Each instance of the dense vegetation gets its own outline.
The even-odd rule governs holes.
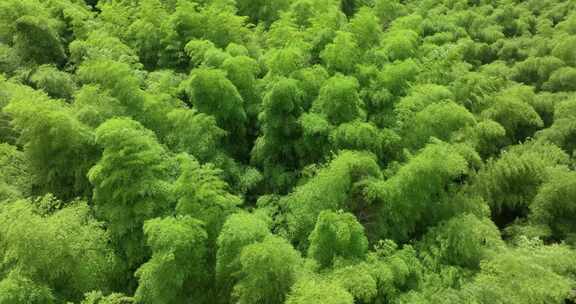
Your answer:
[[[247,304],[383,304],[387,303],[556,304],[576,303],[576,21],[576,2],[569,0],[6,0],[0,2],[0,304],[39,303],[128,304],[228,303]]]

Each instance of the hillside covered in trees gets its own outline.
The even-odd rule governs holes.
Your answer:
[[[0,0],[0,304],[181,304],[559,304],[576,303],[576,5],[573,0],[9,0]]]

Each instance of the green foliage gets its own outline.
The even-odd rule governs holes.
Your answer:
[[[309,59],[306,51],[300,48],[294,47],[286,47],[281,49],[272,49],[264,55],[264,59],[268,68],[268,72],[270,75],[285,76],[289,76],[293,73],[306,66]]]
[[[310,245],[308,249],[308,256],[313,258],[318,262],[321,267],[331,267],[336,258],[363,260],[367,251],[368,241],[365,235],[363,226],[359,224],[353,214],[340,212],[326,211],[322,211],[319,215],[314,229],[309,236]]]
[[[257,62],[253,59],[244,55],[239,56],[235,56],[227,59],[222,63],[222,69],[226,71],[227,76],[237,89],[245,103],[246,112],[249,117],[256,118],[260,110],[260,97],[258,93],[256,80],[260,70]],[[232,44],[227,48],[229,49]]]
[[[576,147],[576,4],[568,0],[85,0],[0,0],[0,303],[83,303],[87,304],[170,303],[266,303],[413,304],[576,303],[575,167]]]
[[[390,31],[384,34],[384,35],[380,42],[382,46],[381,50],[379,50],[384,58],[392,62],[396,60],[403,60],[411,57],[415,54],[418,44],[418,34],[411,30],[398,30],[396,31]]]
[[[367,271],[376,283],[376,303],[388,301],[399,298],[403,294],[405,290],[418,289],[422,284],[422,276],[423,268],[416,251],[412,246],[406,245],[400,250],[397,244],[390,240],[381,240],[375,244],[374,249],[367,257],[367,263],[361,267],[367,267]]]
[[[107,121],[96,130],[96,142],[103,150],[102,158],[88,171],[88,176],[94,188],[93,199],[97,216],[106,221],[115,245],[125,257],[128,265],[134,265],[142,261],[146,255],[143,249],[142,228],[144,221],[160,215],[165,212],[172,204],[172,187],[168,180],[172,163],[170,157],[164,149],[157,141],[153,132],[146,129],[139,123],[127,118],[114,118]]]
[[[31,194],[33,177],[31,174],[28,161],[25,155],[22,151],[18,151],[16,147],[2,142],[0,145],[0,167],[3,169],[0,173],[0,202],[9,199],[13,200],[19,198],[27,197]]]
[[[361,54],[359,47],[353,34],[346,32],[340,31],[336,33],[333,43],[327,45],[320,55],[326,66],[330,70],[334,72],[340,72],[346,74],[352,73],[354,70],[358,59]]]
[[[205,245],[207,235],[201,222],[188,216],[183,217],[175,217],[157,218],[146,221],[143,228],[147,244],[151,248],[152,254],[151,259],[142,265],[135,273],[139,280],[139,286],[135,294],[135,300],[139,303],[173,303],[186,301],[187,291],[190,285],[190,281],[201,281],[205,273],[205,264],[204,260],[206,252]]]
[[[466,214],[451,218],[451,219],[430,230],[425,238],[424,245],[426,247],[423,251],[434,261],[451,265],[472,268],[478,268],[481,261],[499,249],[502,249],[504,244],[500,237],[500,233],[495,225],[487,218],[480,219],[473,215]]]
[[[39,64],[53,63],[61,66],[66,60],[66,54],[60,40],[58,33],[48,26],[46,21],[39,17],[31,16],[24,16],[15,21],[15,25],[14,46],[23,59]]]
[[[298,156],[302,153],[298,147],[298,142],[300,139],[302,130],[298,122],[298,118],[302,113],[302,92],[296,80],[285,78],[279,78],[271,87],[264,97],[262,107],[263,109],[259,116],[259,120],[263,135],[256,140],[255,145],[252,151],[252,159],[254,163],[258,164],[264,168],[264,174],[273,179],[278,179],[276,171],[278,167],[282,166],[287,169],[293,169],[298,168],[299,164]],[[276,185],[281,188],[283,185]]]
[[[166,142],[173,150],[180,152],[186,152],[203,161],[207,161],[213,158],[222,144],[223,139],[228,133],[221,129],[213,116],[187,109],[176,109],[168,113],[167,117],[171,122],[172,128],[171,132],[167,135]]]
[[[534,199],[534,201],[530,206],[530,217],[536,223],[548,225],[551,230],[553,239],[564,239],[572,243],[576,240],[576,228],[571,218],[576,210],[574,206],[574,196],[576,195],[574,185],[576,181],[576,176],[574,172],[563,169],[557,169],[549,173],[549,178],[542,185]]]
[[[80,64],[85,61],[96,60],[112,60],[129,64],[137,67],[140,65],[138,57],[134,50],[132,49],[118,38],[102,31],[93,31],[85,40],[75,40],[69,44],[70,54],[70,60],[76,64]]]
[[[260,23],[265,25],[269,25],[277,19],[282,11],[287,9],[293,1],[291,0],[281,0],[277,1],[261,0],[254,1],[252,0],[235,0],[237,6],[239,14],[249,16],[251,21],[255,24]]]
[[[576,68],[570,67],[563,67],[553,72],[550,76],[549,80],[543,84],[543,88],[547,90],[555,92],[564,91],[575,91],[576,87],[573,82],[576,80]]]
[[[293,79],[285,78],[280,78],[272,84],[270,89],[265,96],[262,105],[262,111],[259,118],[263,134],[261,141],[257,142],[253,157],[259,162],[264,162],[265,157],[270,159],[265,162],[274,162],[283,160],[289,160],[290,157],[296,157],[295,152],[294,141],[299,139],[299,126],[297,121],[302,112],[302,92],[297,81]],[[295,161],[286,161],[288,166],[294,166]]]
[[[386,134],[370,123],[361,122],[357,120],[339,125],[332,133],[330,138],[333,145],[337,148],[343,150],[347,150],[368,151],[373,153],[378,156],[383,155],[387,141]]]
[[[474,283],[468,288],[473,292],[478,303],[536,303],[549,301],[559,303],[570,297],[572,281],[571,277],[574,273],[573,262],[575,257],[572,251],[563,246],[555,245],[550,246],[532,245],[525,245],[517,249],[511,250],[505,254],[499,255],[482,266],[482,272],[475,278]]]
[[[530,88],[522,87],[517,87],[505,91],[495,97],[494,104],[482,113],[482,116],[493,120],[499,123],[506,130],[507,136],[513,144],[523,140],[532,135],[537,130],[543,127],[543,121],[531,104],[534,95]]]
[[[330,123],[337,125],[348,122],[358,118],[361,118],[364,114],[361,109],[362,103],[358,93],[359,85],[356,79],[354,78],[341,75],[336,75],[326,81],[321,89],[318,98],[313,102],[312,111],[320,113],[326,117]]]
[[[238,272],[242,270],[241,255],[243,248],[251,244],[257,243],[263,240],[270,234],[267,222],[255,215],[243,212],[232,215],[226,220],[218,237],[217,243],[218,249],[217,253],[216,276],[220,295],[224,299],[229,298],[233,287],[238,277]]]
[[[43,65],[39,67],[37,71],[31,76],[30,80],[37,89],[41,89],[51,97],[57,99],[71,99],[76,86],[70,74],[58,70],[52,66]]]
[[[126,106],[118,99],[110,95],[110,93],[104,90],[98,85],[85,85],[77,91],[72,105],[74,113],[78,120],[87,125],[95,129],[108,119],[126,113]]]
[[[524,61],[518,63],[514,66],[513,79],[519,82],[533,85],[537,88],[541,87],[543,83],[547,81],[553,72],[562,67],[564,64],[562,60],[551,56],[545,57],[530,57]]]
[[[214,247],[216,239],[225,220],[230,214],[234,213],[242,202],[241,198],[228,192],[228,184],[221,179],[222,172],[214,167],[210,164],[204,165],[200,165],[196,160],[189,156],[185,155],[179,156],[181,170],[181,174],[174,184],[174,189],[177,199],[176,211],[178,214],[191,216],[202,221],[208,234],[208,239],[210,246]]]
[[[432,137],[444,140],[449,140],[451,136],[454,132],[475,124],[476,122],[474,116],[465,108],[452,102],[442,102],[429,105],[421,111],[415,114],[414,118],[404,136],[409,146],[418,147],[422,146]]]
[[[548,128],[537,133],[537,138],[549,141],[564,149],[567,153],[573,152],[576,147],[572,139],[574,135],[574,131],[576,131],[574,123],[574,117],[576,117],[576,100],[570,99],[556,104],[555,107],[553,117],[554,123]]]
[[[5,304],[13,303],[16,304],[23,304],[27,303],[34,304],[46,303],[48,304],[56,302],[50,289],[45,286],[35,284],[34,282],[15,271],[9,273],[7,277],[0,281],[0,303]]]
[[[463,134],[470,143],[470,145],[474,147],[478,154],[484,158],[488,158],[490,156],[495,156],[505,142],[506,130],[501,125],[494,121],[490,120],[484,120],[469,128],[464,131]]]
[[[203,68],[194,70],[191,75],[189,86],[187,91],[190,97],[190,101],[199,112],[214,116],[219,126],[230,133],[228,138],[229,144],[235,143],[238,147],[234,150],[242,148],[246,132],[247,115],[244,106],[244,101],[233,83],[227,79],[226,75],[222,70]]]
[[[90,189],[86,175],[87,171],[93,164],[97,155],[92,131],[75,117],[70,106],[62,101],[49,99],[46,95],[26,87],[16,86],[9,92],[11,101],[3,110],[12,117],[12,125],[21,134],[18,142],[24,146],[24,151],[30,163],[38,190],[41,194],[50,192],[66,199],[81,195],[90,195]]]
[[[162,136],[166,131],[168,125],[166,121],[166,115],[174,106],[171,102],[150,94],[141,89],[143,81],[139,71],[133,69],[130,65],[120,62],[108,60],[98,60],[96,61],[90,61],[82,65],[77,72],[79,79],[85,84],[97,85],[108,95],[117,99],[125,112],[114,113],[114,116],[128,116],[140,122],[148,128],[157,132]]]
[[[4,73],[9,75],[13,73],[18,69],[21,64],[21,59],[19,56],[17,51],[13,48],[0,42],[0,73]]]
[[[364,195],[378,205],[377,214],[374,219],[378,224],[371,224],[371,233],[380,238],[388,238],[399,241],[405,241],[419,231],[422,231],[425,227],[464,209],[477,207],[464,204],[460,206],[454,206],[449,202],[449,198],[458,179],[467,174],[469,163],[458,147],[441,142],[429,144],[407,163],[399,169],[397,173],[389,179],[369,184],[364,190]]]
[[[372,302],[377,293],[377,281],[373,275],[372,277],[371,265],[364,263],[360,263],[335,269],[331,274],[331,279],[335,281],[353,296],[355,300],[360,300],[364,302]]]
[[[317,303],[321,304],[353,304],[354,300],[351,294],[338,284],[317,278],[304,278],[297,282],[287,299],[286,304],[293,304]]]
[[[567,37],[562,37],[558,44],[553,48],[551,54],[556,57],[561,59],[567,64],[571,66],[576,66],[576,57],[571,50],[576,46],[576,36],[569,36]]]
[[[119,293],[114,293],[107,295],[109,296],[104,296],[101,291],[92,291],[94,292],[87,293],[84,300],[80,304],[133,304],[134,302],[133,298],[124,295]]]
[[[108,246],[108,235],[102,228],[102,224],[92,218],[89,206],[83,202],[75,202],[66,207],[45,215],[29,201],[21,200],[3,203],[0,209],[0,233],[2,241],[2,268],[11,273],[0,284],[0,290],[14,290],[14,294],[1,294],[14,297],[14,301],[38,303],[60,299],[78,299],[86,292],[96,289],[104,289],[112,288],[117,263],[113,252]]]
[[[349,26],[349,31],[354,34],[355,39],[358,43],[359,47],[364,50],[368,49],[375,46],[380,43],[380,39],[382,34],[382,29],[378,18],[373,11],[365,7],[363,7],[358,11],[350,21]]]
[[[301,261],[300,254],[283,238],[276,236],[267,236],[261,242],[249,245],[242,249],[240,260],[241,267],[239,281],[234,288],[234,293],[238,298],[238,303],[283,303],[287,293],[296,280]]]
[[[380,177],[381,173],[377,164],[372,156],[366,153],[358,152],[344,151],[331,161],[327,167],[320,169],[316,176],[311,179],[305,184],[298,187],[289,195],[284,200],[288,210],[287,218],[289,235],[292,240],[302,244],[306,243],[308,236],[313,230],[317,219],[321,212],[327,210],[336,211],[347,207],[347,201],[353,199],[350,195],[351,190],[355,184],[361,182],[363,178],[376,177]]]
[[[478,172],[472,187],[490,205],[493,214],[498,214],[515,211],[511,216],[526,214],[529,205],[536,194],[538,188],[546,178],[548,168],[569,163],[569,159],[565,152],[553,144],[534,142],[531,142],[515,146],[502,153],[501,158],[489,160],[484,168]]]

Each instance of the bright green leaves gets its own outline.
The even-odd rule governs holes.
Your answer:
[[[380,22],[377,17],[371,9],[365,8],[361,8],[354,16],[350,21],[348,30],[353,34],[358,44],[361,49],[366,50],[370,48],[379,44],[382,33],[382,27]]]
[[[66,59],[66,55],[57,32],[48,26],[46,21],[39,17],[29,16],[24,16],[16,20],[15,27],[14,45],[19,54],[26,60],[39,64],[53,63],[59,65],[63,65]]]
[[[563,67],[553,72],[550,76],[549,80],[543,84],[543,89],[554,92],[561,92],[572,91],[576,90],[576,85],[574,84],[576,80],[576,68],[570,67]]]
[[[347,206],[351,190],[355,184],[360,182],[365,178],[381,176],[380,170],[373,156],[365,153],[345,151],[339,154],[336,158],[332,160],[328,166],[322,169],[311,179],[305,184],[296,188],[294,192],[284,198],[288,208],[287,220],[290,238],[301,245],[305,245],[307,241],[308,235],[312,232],[318,216],[322,211],[327,210],[335,211],[341,209],[345,209],[352,206]]]
[[[474,215],[468,214],[452,217],[451,219],[430,230],[424,241],[425,250],[424,251],[432,261],[437,261],[442,263],[475,269],[480,266],[480,262],[498,249],[502,249],[504,244],[500,237],[500,233],[495,225],[487,218],[480,219]]]
[[[379,18],[383,25],[387,25],[397,18],[406,14],[407,14],[407,10],[405,6],[401,1],[397,0],[374,0],[374,9],[375,13]]]
[[[493,105],[482,113],[482,116],[496,121],[506,129],[507,136],[513,144],[526,139],[537,130],[543,127],[543,122],[540,116],[534,109],[531,104],[534,98],[534,94],[531,88],[521,86],[511,88],[501,93],[495,97]]]
[[[171,111],[167,116],[171,123],[171,131],[167,136],[166,141],[169,146],[176,151],[181,152],[186,152],[192,155],[201,161],[207,161],[212,159],[218,154],[218,150],[221,146],[223,139],[227,133],[218,126],[214,117],[203,113],[199,113],[193,110],[181,108]]]
[[[505,253],[482,265],[482,272],[475,278],[474,282],[466,291],[472,292],[479,303],[510,303],[514,304],[527,303],[542,303],[547,302],[560,303],[571,297],[573,282],[571,278],[575,270],[573,266],[576,258],[573,251],[561,245],[544,246],[540,245],[523,245],[523,246]]]
[[[334,72],[340,72],[346,74],[353,73],[356,64],[360,58],[361,54],[360,49],[353,35],[348,32],[339,31],[331,44],[327,45],[320,55],[326,66],[330,70]]]
[[[134,22],[126,29],[126,39],[133,48],[138,51],[138,56],[145,67],[154,67],[157,63],[159,54],[163,51],[162,38],[164,34],[162,31],[162,23],[168,18],[168,14],[165,8],[160,1],[142,0],[139,4],[138,8],[134,17]]]
[[[113,288],[112,283],[116,274],[116,260],[112,250],[108,246],[109,239],[100,222],[95,221],[87,204],[83,202],[75,202],[64,208],[50,213],[43,213],[41,209],[34,208],[31,202],[22,200],[17,202],[4,203],[0,209],[0,231],[2,246],[1,256],[3,268],[12,273],[0,283],[0,289],[19,289],[25,299],[32,301],[50,301],[52,294],[59,299],[79,299],[84,293],[92,290]]]
[[[152,89],[151,92],[142,90],[143,82],[141,71],[136,70],[126,63],[109,60],[98,60],[87,62],[80,67],[77,73],[78,78],[85,84],[98,85],[100,90],[99,95],[110,96],[119,101],[119,107],[115,105],[111,107],[106,112],[111,113],[113,117],[122,116],[128,116],[140,122],[147,128],[156,132],[159,138],[163,138],[171,127],[167,120],[166,115],[172,110],[177,107],[178,101],[166,97],[166,95],[156,94]],[[124,112],[112,113],[112,109]],[[105,102],[116,103],[116,101],[108,100]],[[101,98],[108,99],[108,97],[99,97]]]
[[[495,219],[497,224],[504,224],[518,216],[526,215],[529,205],[536,194],[538,188],[546,178],[546,169],[559,165],[565,165],[569,163],[569,159],[565,152],[553,144],[534,142],[529,142],[522,145],[514,146],[504,153],[497,159],[488,161],[485,167],[480,170],[474,181],[472,186],[475,192],[479,195],[490,205],[493,215],[501,215],[500,219]]]
[[[317,278],[307,278],[301,280],[295,285],[286,302],[286,304],[305,304],[309,303],[328,304],[354,304],[354,297],[342,287],[335,283]]]
[[[320,113],[326,117],[329,122],[335,125],[351,121],[355,119],[361,118],[365,115],[362,110],[362,102],[358,94],[359,84],[355,78],[340,75],[336,75],[326,81],[313,105],[312,110],[314,112]]]
[[[478,153],[484,160],[490,156],[495,156],[506,141],[506,130],[501,125],[494,121],[490,120],[485,120],[465,130],[462,134],[466,137],[465,139]]]
[[[93,128],[96,128],[108,119],[112,118],[121,114],[126,113],[126,106],[118,99],[110,95],[109,92],[103,89],[98,85],[85,85],[76,92],[73,104],[72,106],[76,117],[83,123]]]
[[[281,78],[272,84],[270,89],[264,98],[262,106],[262,111],[259,117],[263,135],[258,141],[253,152],[253,158],[260,163],[273,163],[281,161],[289,167],[294,167],[298,164],[296,159],[290,160],[297,157],[296,153],[295,141],[299,139],[301,130],[298,121],[299,116],[303,113],[302,104],[302,99],[303,95],[299,85],[298,81],[287,78]]]
[[[80,195],[89,195],[90,191],[86,175],[89,168],[94,163],[97,156],[92,131],[85,125],[76,119],[70,106],[62,101],[49,99],[43,94],[26,87],[18,87],[14,86],[10,92],[11,103],[3,109],[12,117],[12,125],[20,134],[19,142],[24,146],[24,150],[31,166],[38,189],[42,193],[51,192],[62,198],[67,199]]]
[[[49,288],[45,286],[39,285],[22,275],[17,271],[11,271],[0,283],[0,304],[51,304],[55,302],[54,296]]]
[[[457,212],[461,208],[471,208],[465,204],[457,207],[449,203],[455,183],[469,172],[469,163],[459,147],[441,142],[429,144],[405,164],[390,179],[383,181],[378,181],[367,186],[364,191],[367,198],[374,201],[379,206],[378,219],[372,219],[378,223],[371,225],[375,231],[368,231],[380,238],[389,238],[399,241],[407,240],[416,233],[422,231],[428,225],[432,224]]]
[[[0,166],[2,169],[0,172],[0,202],[9,199],[16,200],[14,199],[26,197],[31,194],[32,186],[32,181],[33,181],[29,166],[29,163],[24,153],[15,147],[5,143],[1,143],[0,146]]]
[[[242,304],[255,303],[262,303],[266,304],[283,303],[286,295],[295,281],[302,263],[302,260],[299,252],[295,250],[289,242],[282,238],[277,236],[269,236],[260,242],[246,246],[241,252],[240,261],[241,268],[239,281],[234,288],[234,293],[238,298],[238,303]]]
[[[390,240],[381,240],[374,245],[375,250],[368,255],[367,262],[363,267],[367,267],[370,274],[376,282],[377,292],[376,299],[385,299],[389,301],[399,297],[403,292],[403,290],[412,289],[417,289],[422,282],[422,274],[423,268],[419,259],[418,259],[416,250],[411,245],[406,245],[400,250],[397,244]]]
[[[141,262],[146,255],[142,248],[143,244],[141,228],[145,220],[161,215],[171,206],[171,186],[168,180],[172,163],[169,156],[162,146],[157,142],[154,133],[144,128],[141,124],[127,118],[109,119],[96,130],[96,142],[103,150],[102,157],[95,166],[90,169],[88,176],[94,188],[94,198],[96,213],[99,217],[107,222],[114,243],[125,256],[129,265]]]
[[[335,269],[330,275],[330,279],[336,282],[352,295],[356,300],[360,301],[369,302],[373,301],[377,293],[377,280],[373,275],[373,266],[366,263],[359,263],[357,264],[343,267]]]
[[[113,60],[126,63],[136,67],[140,66],[139,59],[134,50],[124,43],[118,38],[102,31],[94,31],[84,40],[74,40],[69,46],[71,56],[70,60],[77,64],[80,64],[85,61],[94,60]]]
[[[444,288],[440,291],[432,286],[424,288],[421,292],[412,293],[405,297],[406,303],[436,303],[436,301],[442,301],[446,303],[477,303],[481,304],[498,303],[562,303],[573,298],[571,290],[573,285],[572,277],[575,270],[573,266],[576,257],[574,251],[563,245],[542,245],[540,241],[523,238],[518,247],[508,248],[485,260],[481,264],[481,270],[470,280],[466,279],[460,287],[454,288]],[[418,294],[426,296],[419,299]]]
[[[228,186],[221,178],[221,171],[215,168],[211,164],[201,165],[194,159],[186,155],[180,155],[179,160],[180,160],[181,174],[174,184],[174,188],[178,201],[176,207],[176,214],[189,215],[204,222],[207,233],[210,241],[209,246],[214,247],[217,236],[225,220],[230,214],[234,213],[242,202],[241,198],[228,192]]]
[[[218,249],[217,253],[216,276],[220,298],[226,299],[229,298],[233,287],[238,278],[238,272],[242,269],[241,256],[242,249],[246,246],[261,241],[270,234],[267,222],[255,215],[243,212],[239,212],[230,216],[225,223],[218,238],[217,243]]]
[[[344,123],[338,126],[330,135],[330,139],[334,147],[339,150],[347,150],[368,151],[373,153],[377,156],[383,156],[385,150],[390,138],[386,133],[381,131],[371,123],[367,123],[356,120],[348,123]]]
[[[199,112],[205,113],[214,116],[219,126],[230,133],[227,140],[231,149],[237,153],[241,153],[245,141],[247,117],[243,99],[234,85],[231,81],[227,79],[226,75],[222,70],[202,68],[194,70],[189,81],[188,93],[190,97],[190,101]],[[231,148],[234,143],[235,148]]]
[[[262,106],[262,111],[259,116],[259,121],[261,125],[262,136],[258,138],[252,151],[252,161],[264,168],[264,174],[271,178],[271,184],[280,189],[287,189],[291,182],[292,177],[282,171],[293,170],[300,166],[299,156],[303,153],[298,147],[298,143],[302,135],[302,130],[298,120],[303,111],[302,106],[302,99],[303,95],[297,80],[286,78],[280,78],[272,84],[270,90],[265,94]]]
[[[236,3],[238,9],[238,13],[242,15],[250,17],[250,21],[256,24],[261,23],[268,26],[277,19],[282,11],[288,9],[292,1],[293,0],[280,0],[276,1],[266,0],[237,0]]]
[[[557,45],[552,49],[551,54],[556,57],[561,59],[567,64],[571,66],[576,66],[576,56],[573,51],[576,46],[576,36],[569,36],[563,37],[561,36]]]
[[[97,84],[108,91],[110,95],[120,100],[126,106],[129,113],[138,117],[142,111],[145,96],[140,88],[141,81],[137,76],[136,72],[127,64],[109,60],[102,60],[100,61],[90,61],[80,67],[77,73],[78,78],[85,83]]]
[[[572,171],[558,169],[550,172],[548,180],[542,185],[534,199],[534,201],[530,206],[531,213],[529,218],[536,224],[543,224],[548,226],[551,230],[553,239],[563,239],[570,243],[576,242],[576,226],[572,220],[576,211],[576,173]]]
[[[192,67],[196,67],[208,62],[208,58],[209,52],[213,52],[218,49],[216,47],[211,41],[205,40],[195,39],[190,41],[185,45],[184,50],[190,59],[190,64]]]
[[[553,123],[549,128],[542,130],[537,133],[537,138],[546,140],[551,142],[564,149],[569,154],[573,153],[576,146],[576,142],[573,137],[576,136],[576,126],[575,122],[576,114],[576,99],[570,99],[560,103],[556,103],[553,116]]]
[[[92,291],[94,292],[87,293],[84,300],[80,304],[131,304],[135,303],[134,298],[126,296],[120,293],[113,293],[106,296],[100,291]]]
[[[465,108],[453,102],[446,101],[438,103],[432,104],[421,111],[415,114],[414,119],[404,135],[409,146],[416,147],[421,147],[432,137],[444,140],[449,140],[452,134],[456,131],[475,124],[476,122],[474,116]]]
[[[563,66],[564,66],[564,62],[560,59],[550,56],[545,57],[530,57],[524,61],[517,63],[514,68],[512,79],[522,83],[534,85],[538,90],[547,81],[552,73]]]
[[[257,61],[247,56],[237,56],[226,59],[222,64],[222,69],[226,71],[228,79],[233,83],[244,100],[246,111],[250,119],[251,118],[256,118],[260,110],[260,97],[257,91],[257,77],[260,71]]]
[[[0,0],[0,189],[0,303],[216,303],[325,304],[442,303],[574,303],[575,253],[568,245],[576,244],[576,177],[573,169],[576,144],[576,17],[572,1],[456,0],[101,0]]]
[[[362,260],[365,256],[368,246],[368,241],[364,233],[364,228],[357,221],[353,214],[341,212],[323,211],[319,215],[314,229],[309,237],[310,245],[308,249],[308,256],[315,259],[321,267],[329,267],[333,265],[335,259],[339,259]]]
[[[190,293],[188,289],[193,287],[190,282],[201,282],[206,275],[205,260],[207,235],[201,222],[188,216],[176,217],[158,218],[147,221],[144,225],[144,233],[146,237],[146,241],[152,252],[152,256],[150,260],[142,265],[135,273],[139,280],[139,285],[134,298],[140,303],[177,303],[187,301]]]
[[[43,65],[39,67],[37,71],[30,77],[30,80],[37,89],[41,89],[53,98],[59,99],[66,99],[70,100],[76,88],[76,86],[70,74],[58,70],[52,66]]]
[[[309,59],[306,50],[296,47],[289,47],[291,46],[278,49],[272,49],[264,55],[264,59],[268,68],[269,75],[282,76],[288,77],[293,73],[307,66]]]
[[[404,60],[409,58],[413,56],[417,50],[419,43],[419,37],[417,33],[412,30],[398,30],[394,31],[391,31],[384,34],[382,40],[380,41],[381,47],[379,52],[382,52],[382,56],[389,61],[392,62],[396,60]]]

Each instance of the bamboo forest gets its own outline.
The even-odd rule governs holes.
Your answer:
[[[576,304],[576,0],[0,0],[0,304]]]

